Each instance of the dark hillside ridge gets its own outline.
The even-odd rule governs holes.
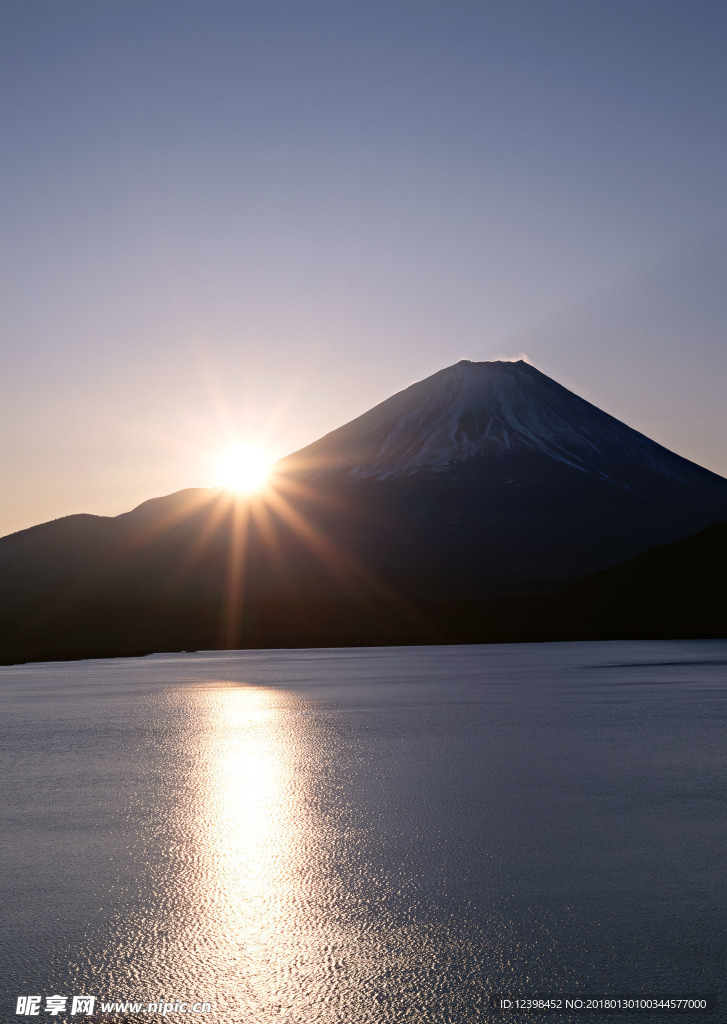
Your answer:
[[[571,584],[560,596],[553,609],[553,616],[567,621],[572,634],[591,639],[618,638],[727,638],[727,599],[725,587],[727,576],[727,522],[720,522],[678,542],[653,548],[624,563]]]
[[[618,566],[574,582],[554,594],[488,598],[428,598],[395,604],[351,596],[346,602],[309,591],[305,600],[287,594],[253,601],[248,608],[244,625],[235,637],[234,648],[322,647],[491,643],[625,639],[686,639],[727,638],[727,606],[722,585],[727,569],[727,522],[722,522],[684,540],[650,550]],[[224,600],[176,598],[171,591],[149,600],[137,595],[106,595],[99,600],[72,599],[53,608],[50,616],[24,622],[4,609],[3,616],[14,628],[1,634],[0,665],[31,661],[137,656],[158,652],[225,648],[219,626],[225,614]]]

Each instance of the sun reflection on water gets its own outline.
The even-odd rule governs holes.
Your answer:
[[[217,689],[208,706],[210,747],[202,792],[203,816],[206,825],[202,855],[205,876],[198,879],[218,956],[219,980],[238,1006],[242,1002],[258,1006],[275,1001],[275,979],[282,964],[269,963],[290,923],[286,912],[290,907],[289,876],[296,852],[291,833],[290,803],[296,788],[290,759],[292,752],[275,695],[260,688]]]
[[[408,981],[412,951],[408,928],[385,926],[392,881],[372,871],[360,826],[352,828],[340,766],[356,762],[350,738],[325,728],[305,701],[264,688],[231,687],[208,692],[207,748],[200,791],[199,822],[201,831],[199,871],[196,882],[205,934],[202,942],[213,958],[217,1004],[225,1022],[279,1021],[288,1024],[371,1024],[394,1020],[404,1004],[416,1009],[421,997],[418,982]],[[436,962],[442,937],[440,928],[428,959]]]
[[[366,863],[358,861],[357,840],[346,823],[340,784],[330,775],[331,759],[341,755],[331,736],[319,733],[316,714],[300,699],[259,687],[231,687],[208,693],[207,753],[204,762],[198,817],[201,832],[198,871],[199,924],[204,921],[203,945],[214,960],[218,1007],[229,1014],[223,1020],[337,1023],[344,1019],[359,1022],[388,1019],[371,988],[378,988],[380,945],[375,915],[369,906]],[[357,892],[350,891],[344,864],[353,869]],[[392,949],[386,950],[392,967]]]
[[[142,1001],[178,999],[213,1003],[215,1024],[257,1024],[261,1021],[334,1023],[343,1018],[364,1022],[369,1018],[343,1011],[342,1001],[350,1000],[350,975],[363,973],[345,911],[347,892],[338,873],[337,858],[341,857],[340,789],[329,775],[336,753],[311,701],[285,691],[219,680],[166,694],[163,713],[179,726],[172,733],[151,731],[138,753],[138,771],[145,781],[128,793],[129,852],[137,874],[128,882],[126,912],[117,918],[100,957],[78,964],[78,983]]]

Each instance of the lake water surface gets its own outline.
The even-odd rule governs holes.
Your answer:
[[[17,996],[40,995],[40,1020],[86,1020],[69,1012],[73,995],[96,995],[96,1014],[103,1002],[210,1002],[212,1012],[198,1017],[171,1012],[166,1019],[253,1024],[523,1021],[725,1021],[727,1017],[727,788],[727,641],[693,641],[210,653],[0,668],[3,845],[0,1018],[16,1022]],[[526,995],[707,997],[712,1007],[700,1012],[531,1013],[490,1009],[491,994]],[[52,1016],[43,1008],[54,993],[67,997],[67,1012]],[[152,1021],[153,1015],[126,1011],[116,1020]]]

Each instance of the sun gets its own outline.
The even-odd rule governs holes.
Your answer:
[[[250,494],[261,489],[268,481],[273,461],[268,453],[258,445],[247,443],[239,443],[230,446],[219,454],[215,462],[214,476],[216,485],[241,494]]]

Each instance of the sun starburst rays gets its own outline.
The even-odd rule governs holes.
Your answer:
[[[148,575],[150,591],[171,614],[179,615],[185,637],[188,630],[191,642],[227,648],[275,644],[288,625],[302,628],[301,638],[325,629],[328,615],[338,616],[342,598],[353,598],[357,608],[379,605],[406,612],[399,599],[345,541],[340,527],[350,514],[345,493],[277,469],[256,492],[219,487],[179,493],[155,500],[154,507],[127,518],[115,557],[121,574],[133,565],[158,565],[163,575]]]

